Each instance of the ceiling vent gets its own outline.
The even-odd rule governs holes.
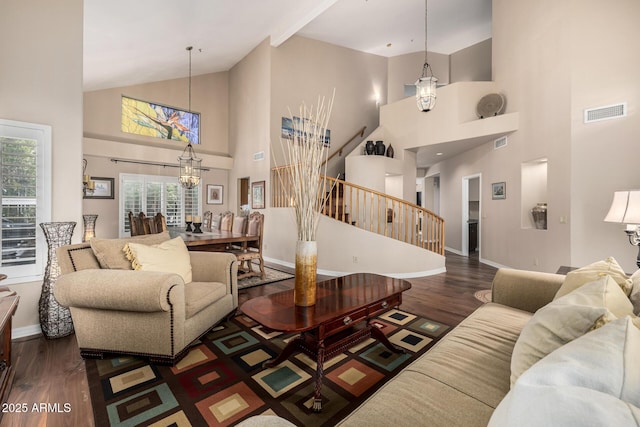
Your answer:
[[[594,108],[584,110],[584,123],[588,123],[605,120],[623,117],[627,116],[627,106],[625,102],[618,104]]]
[[[506,146],[508,141],[507,140],[507,136],[504,136],[494,140],[494,150],[501,148]]]

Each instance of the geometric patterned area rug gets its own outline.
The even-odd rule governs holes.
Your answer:
[[[265,266],[265,279],[263,279],[259,276],[253,276],[238,280],[238,288],[243,289],[275,282],[287,279],[294,277],[294,275],[271,268]],[[259,271],[259,268],[257,264],[254,264],[253,267],[254,271]]]
[[[295,354],[275,368],[263,368],[262,363],[278,354],[295,334],[283,334],[268,330],[241,314],[213,329],[194,345],[186,357],[174,367],[149,364],[141,359],[128,357],[100,360],[86,360],[86,368],[96,426],[230,426],[254,415],[265,414],[278,415],[300,426],[332,426],[351,412],[376,390],[433,345],[450,327],[397,309],[391,310],[373,320],[373,324],[384,332],[392,343],[405,349],[406,354],[395,354],[373,339],[362,342],[324,363],[324,375],[322,391],[323,405],[320,413],[312,412],[314,388],[315,362],[303,354]]]

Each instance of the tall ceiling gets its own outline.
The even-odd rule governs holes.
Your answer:
[[[196,75],[229,70],[263,40],[270,36],[272,46],[279,46],[294,34],[386,57],[425,50],[425,0],[181,0],[84,0],[84,91],[90,91],[188,76],[188,59],[187,46],[193,46],[192,74]],[[491,0],[428,0],[428,51],[449,54],[491,37]]]

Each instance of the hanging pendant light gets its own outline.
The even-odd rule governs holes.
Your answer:
[[[424,112],[430,111],[435,106],[436,100],[436,87],[438,79],[434,76],[430,66],[427,61],[427,8],[428,0],[425,0],[425,59],[421,77],[415,82],[416,90],[416,98],[418,109]]]
[[[197,157],[190,141],[179,158],[180,163],[179,182],[184,188],[191,189],[199,185],[201,177],[201,165],[202,159]],[[190,46],[185,49],[189,52],[189,68],[188,91],[188,112],[191,113],[191,56],[192,46]]]

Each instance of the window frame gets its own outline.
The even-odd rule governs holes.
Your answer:
[[[52,128],[48,125],[4,119],[0,119],[0,136],[8,138],[37,140],[36,167],[36,219],[35,223],[36,247],[35,263],[31,264],[2,267],[2,272],[9,277],[1,284],[6,285],[33,282],[43,280],[45,266],[48,258],[48,249],[46,239],[42,230],[39,225],[44,222],[50,222],[52,215],[52,183],[53,179],[52,170]]]
[[[186,194],[185,190],[180,184],[177,176],[154,175],[127,173],[119,173],[118,197],[119,201],[118,226],[118,233],[120,238],[126,237],[130,236],[129,231],[125,229],[128,211],[125,212],[126,193],[125,182],[138,182],[142,183],[143,196],[141,202],[142,209],[146,212],[146,200],[147,184],[156,183],[162,183],[161,197],[162,201],[161,212],[167,218],[166,191],[166,184],[177,185],[179,190],[181,207],[180,212],[180,224],[184,224],[186,200]],[[192,212],[192,215],[201,215],[202,207],[202,198],[201,183],[193,190],[198,196],[196,208],[198,213]],[[140,212],[134,212],[135,215]]]

